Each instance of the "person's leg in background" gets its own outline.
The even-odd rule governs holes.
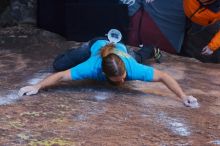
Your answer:
[[[216,51],[215,51],[213,55],[214,57],[215,55],[215,63],[220,63],[220,49]]]
[[[216,63],[220,63],[220,47],[219,49],[215,51],[213,55],[215,59]],[[215,23],[215,26],[218,31],[220,30],[220,21],[219,21]],[[220,3],[220,2],[219,1],[219,3]]]
[[[213,55],[207,56],[201,54],[202,49],[207,45],[212,38],[220,29],[220,23],[218,22],[215,23],[208,26],[202,26],[192,23],[192,24],[186,33],[185,39],[183,45],[181,52],[182,55],[195,58],[203,62],[216,62],[216,58],[218,53],[216,51]]]

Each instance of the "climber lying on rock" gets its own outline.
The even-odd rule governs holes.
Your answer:
[[[127,80],[138,80],[152,82],[162,82],[182,100],[185,106],[193,107],[198,105],[197,99],[192,96],[188,96],[183,92],[181,88],[175,80],[170,76],[166,73],[153,68],[153,67],[148,66],[138,63],[133,57],[129,55],[127,51],[126,46],[121,43],[110,43],[106,40],[98,40],[91,46],[90,51],[91,53],[89,58],[85,61],[81,63],[77,64],[73,67],[69,69],[55,73],[51,75],[39,83],[32,86],[28,86],[21,88],[19,92],[19,96],[37,94],[39,90],[56,84],[62,81],[77,80],[91,79],[95,80],[106,81],[113,85],[119,85],[123,84]]]

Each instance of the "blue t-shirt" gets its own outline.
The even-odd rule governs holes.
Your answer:
[[[103,73],[101,65],[102,61],[102,59],[100,55],[100,49],[110,42],[103,40],[98,40],[92,45],[91,50],[91,54],[90,58],[86,61],[70,69],[71,75],[72,80],[82,80],[86,79],[101,80],[101,81],[106,80],[105,74]],[[135,80],[148,81],[152,81],[153,79],[154,73],[154,69],[151,67],[144,65],[140,64],[132,57],[128,54],[125,45],[121,44],[122,43],[117,43],[115,46],[116,50],[113,52],[115,53],[122,59],[125,65],[127,75],[126,76],[126,80]]]

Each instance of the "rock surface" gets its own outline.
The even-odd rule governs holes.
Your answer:
[[[87,145],[96,146],[102,145],[113,146],[122,145],[126,146],[131,145],[144,146],[142,145],[153,146],[185,146],[220,145],[220,65],[214,64],[205,64],[193,59],[170,55],[164,53],[163,64],[156,64],[152,61],[149,62],[156,68],[162,70],[172,75],[180,84],[186,93],[197,97],[200,105],[199,109],[191,109],[183,106],[173,93],[168,90],[165,86],[159,83],[147,83],[136,81],[129,82],[120,88],[112,87],[104,83],[99,83],[92,81],[75,82],[63,83],[50,89],[41,91],[38,95],[32,96],[18,97],[17,92],[20,87],[30,84],[34,84],[52,72],[51,66],[54,56],[68,48],[77,46],[81,43],[73,42],[67,42],[61,37],[46,31],[40,30],[27,25],[0,29],[0,138],[0,145],[10,146],[13,145],[19,146],[28,145],[32,146],[41,145],[77,146],[81,145],[89,146]]]
[[[5,26],[10,26],[14,25],[18,23],[27,23],[36,24],[37,3],[37,0],[3,0],[0,4],[2,5],[0,8],[0,25]]]
[[[0,3],[0,16],[1,14],[9,4],[9,0],[1,0]]]

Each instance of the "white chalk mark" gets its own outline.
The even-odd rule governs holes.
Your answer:
[[[188,143],[184,143],[186,144],[177,144],[174,146],[189,146],[191,144]]]
[[[87,117],[86,115],[79,114],[81,115],[77,115],[76,118],[78,121],[84,121],[88,118]]]
[[[108,93],[104,92],[96,92],[95,99],[98,101],[102,101],[108,99]]]
[[[18,38],[27,38],[29,36],[25,35],[22,35],[18,36]]]
[[[123,4],[127,4],[129,7],[135,4],[136,0],[120,0]]]
[[[6,105],[11,104],[15,102],[21,98],[21,96],[20,98],[17,94],[17,91],[12,91],[12,92],[6,95],[7,96],[0,97],[0,105]]]
[[[11,104],[22,98],[23,97],[19,97],[18,95],[18,91],[9,91],[11,92],[5,95],[0,96],[0,105],[6,105]],[[49,73],[36,73],[33,78],[27,81],[27,83],[31,84],[32,85],[36,84],[42,80],[47,76],[51,74]]]
[[[200,106],[198,102],[197,101],[193,103],[192,103],[190,107],[193,108],[199,108]]]
[[[92,89],[82,89],[79,91],[83,92],[87,92],[95,93],[95,95],[92,95],[93,100],[95,98],[96,101],[103,101],[109,98],[110,97],[110,93],[109,92],[99,91]],[[87,93],[89,94],[91,93]]]
[[[207,142],[215,145],[220,145],[220,140],[217,140],[213,141]]]
[[[38,83],[44,79],[49,75],[51,74],[49,73],[38,73],[34,74],[34,77],[26,82],[30,83],[29,84],[33,85]]]
[[[145,0],[146,3],[150,3],[154,1],[155,0]]]
[[[189,136],[191,134],[189,130],[188,131],[188,127],[184,124],[180,122],[182,121],[180,120],[166,116],[166,114],[162,112],[162,113],[159,114],[157,118],[159,118],[156,120],[162,124],[162,125],[166,126],[166,128],[170,129],[172,132],[178,135],[183,136]]]

